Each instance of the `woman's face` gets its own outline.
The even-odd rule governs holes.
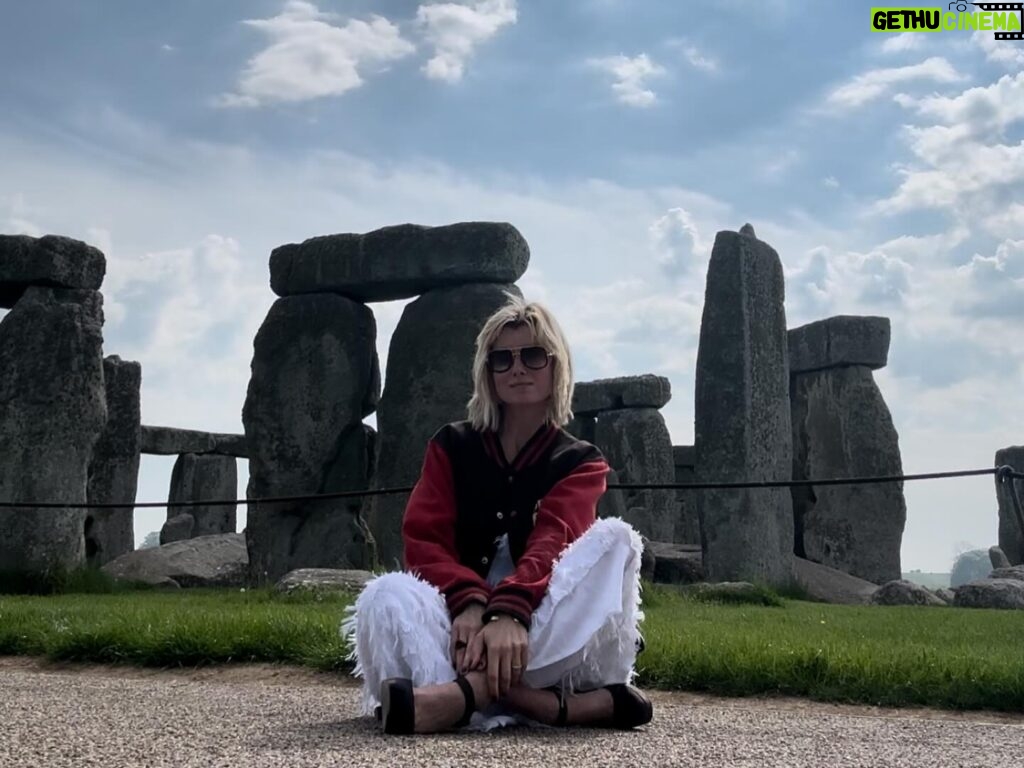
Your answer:
[[[545,359],[535,350],[529,351],[528,348],[540,346],[535,342],[530,326],[524,325],[516,327],[508,326],[504,328],[491,348],[491,352],[506,350],[513,352],[511,367],[504,371],[494,370],[503,366],[491,366],[491,373],[498,399],[503,403],[509,405],[532,405],[545,402],[550,398],[552,392],[553,372],[554,362],[549,356],[541,369],[534,367]],[[525,355],[528,365],[523,362],[524,350],[527,350]]]

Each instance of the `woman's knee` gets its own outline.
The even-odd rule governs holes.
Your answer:
[[[592,526],[588,534],[594,534],[607,544],[609,548],[626,550],[634,552],[638,557],[642,554],[643,546],[639,533],[631,526],[619,518],[612,517],[599,520]]]
[[[364,615],[379,610],[392,610],[395,606],[411,608],[417,606],[422,607],[440,602],[443,606],[443,599],[436,588],[411,574],[403,572],[393,572],[381,575],[368,582],[356,601],[356,612]]]

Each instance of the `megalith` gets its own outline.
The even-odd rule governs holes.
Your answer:
[[[107,419],[106,424],[93,450],[88,473],[88,502],[96,503],[134,502],[136,498],[140,458],[141,424],[140,388],[141,384],[141,366],[138,362],[126,361],[113,354],[103,359]],[[84,522],[86,562],[91,566],[98,567],[134,549],[134,507],[90,508]]]
[[[789,481],[792,473],[792,434],[789,403],[788,359],[782,266],[778,255],[769,245],[749,234],[724,231],[717,234],[708,269],[695,377],[695,472],[702,482]],[[751,581],[779,587],[791,583],[793,575],[792,500],[788,488],[707,489],[698,496],[704,564],[708,581]]]
[[[247,499],[365,490],[368,480],[368,437],[361,420],[375,409],[380,390],[380,371],[375,347],[376,325],[372,312],[363,304],[330,292],[285,297],[275,301],[255,338],[251,377],[242,416],[249,456],[250,478]],[[302,567],[365,568],[373,565],[373,543],[361,518],[361,506],[358,498],[249,504],[246,532],[251,582],[275,581],[289,571]]]
[[[698,510],[698,495],[703,492],[699,490],[681,490],[676,492],[675,497],[677,508],[674,535],[674,541],[680,544],[697,545],[701,544]],[[698,482],[695,470],[696,460],[694,446],[673,446],[672,451],[674,470],[674,479],[677,484],[694,484]]]
[[[101,251],[83,242],[62,236],[48,235],[38,238],[25,235],[0,235],[0,308],[12,308],[29,286],[78,289],[96,291],[100,290],[106,267],[105,258]]]
[[[0,470],[0,500],[10,502],[57,502],[86,504],[88,497],[88,471],[94,448],[107,421],[102,348],[102,296],[95,290],[30,286],[17,289],[18,300],[0,323]],[[85,564],[84,508],[0,508],[0,570],[21,573],[42,573],[79,567]],[[0,244],[0,272],[10,273],[10,237]],[[15,295],[14,281],[6,284],[7,296]],[[89,249],[82,258],[91,259],[94,249]]]
[[[1024,505],[1024,480],[1016,479],[1002,483],[996,477],[996,491],[998,507],[998,545],[1012,565],[1024,564],[1024,533],[1021,529],[1016,517],[1008,483],[1013,482],[1022,505]],[[1008,465],[1018,472],[1024,472],[1024,446],[1012,446],[996,450],[995,467]]]
[[[407,224],[386,227],[364,234],[338,234],[312,238],[301,243],[281,246],[273,251],[270,264],[272,290],[280,296],[319,292],[337,293],[362,302],[377,302],[414,297],[440,288],[477,283],[513,284],[525,272],[529,259],[529,246],[516,228],[506,223],[484,222],[463,222],[437,227]]]
[[[379,450],[374,485],[376,489],[413,486],[418,478],[429,438],[444,424],[466,418],[466,406],[473,392],[472,369],[476,338],[487,318],[508,301],[506,294],[522,295],[514,284],[476,283],[430,290],[405,307],[390,343],[384,387],[377,413]],[[402,556],[401,521],[409,495],[404,493],[373,496],[368,521],[376,541],[382,566],[391,570],[400,565]]]
[[[872,371],[886,365],[891,327],[886,317],[836,316],[789,331],[792,435],[794,480],[902,475],[902,464],[896,429]],[[900,549],[907,515],[902,483],[873,483],[869,484],[793,486],[794,550],[797,555],[880,585],[901,578]]]
[[[171,504],[209,500],[224,500],[235,499],[237,495],[237,461],[234,457],[209,454],[180,454],[173,466],[168,498]],[[193,517],[189,538],[202,536],[236,532],[236,505],[232,504],[168,506],[167,521],[183,513],[187,513]],[[161,544],[170,540],[161,531]]]

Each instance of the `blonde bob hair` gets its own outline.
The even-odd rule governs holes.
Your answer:
[[[550,310],[536,302],[527,303],[519,296],[506,292],[508,302],[488,318],[477,337],[472,371],[474,392],[467,405],[468,419],[477,431],[491,430],[496,432],[501,422],[501,407],[487,362],[488,355],[500,334],[507,327],[528,326],[536,344],[543,347],[551,353],[549,365],[553,365],[552,378],[552,389],[546,416],[548,422],[559,427],[565,425],[572,417],[571,404],[574,385],[571,357],[564,334]]]

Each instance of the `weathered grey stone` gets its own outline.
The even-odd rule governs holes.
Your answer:
[[[0,325],[0,501],[86,503],[89,465],[95,445],[107,421],[102,352],[102,296],[96,291],[29,287]],[[79,567],[85,563],[84,509],[0,508],[0,571],[31,573]]]
[[[164,579],[171,579],[182,587],[238,587],[245,583],[248,561],[245,538],[242,534],[231,533],[198,537],[128,553],[104,565],[101,570],[118,580],[148,583],[154,583]]]
[[[279,296],[323,292],[335,292],[363,302],[384,301],[408,298],[441,288],[474,283],[513,283],[525,273],[529,262],[529,246],[515,227],[506,223],[468,222],[438,227],[430,227],[408,224],[387,227],[365,234],[341,234],[312,238],[300,244],[284,245],[274,250],[270,258],[271,288]]]
[[[652,550],[655,559],[653,580],[657,583],[680,584],[689,584],[703,581],[705,577],[700,550],[692,547],[685,549],[670,542],[652,542]]]
[[[596,426],[596,418],[592,416],[584,416],[574,415],[574,418],[563,428],[570,434],[582,440],[592,443],[594,443]]]
[[[237,495],[237,460],[233,457],[213,455],[181,454],[173,466],[168,499],[170,503],[235,499]],[[192,537],[236,532],[236,504],[168,507],[168,519],[181,511],[187,511],[194,519]]]
[[[814,322],[788,331],[789,361],[791,375],[849,365],[865,366],[871,369],[885,368],[890,344],[890,322],[888,318],[876,316],[847,316],[841,315]]]
[[[213,433],[199,431],[142,425],[141,430],[141,452],[145,454],[158,455],[205,454],[213,454],[243,458],[249,458],[248,446],[245,435]]]
[[[793,376],[791,394],[793,437],[793,479],[902,475],[902,466],[898,437],[889,411],[868,367],[851,366]],[[796,554],[878,584],[901,578],[900,549],[906,518],[906,506],[901,482],[845,485],[796,486],[792,488]]]
[[[871,603],[875,605],[895,606],[899,605],[940,606],[945,606],[946,602],[941,599],[924,587],[905,580],[900,579],[888,582],[879,587],[871,598]]]
[[[756,239],[756,234],[754,229],[750,223],[746,223],[739,228],[739,234],[747,236]]]
[[[947,605],[953,605],[955,601],[955,594],[951,589],[945,588],[936,588],[933,593]]]
[[[679,543],[700,545],[701,540],[700,536],[699,505],[698,496],[703,492],[699,490],[679,490],[674,492],[677,508],[674,530],[674,540]],[[695,452],[693,446],[673,446],[673,458],[675,474],[675,482],[679,484],[694,484],[698,482],[695,470]]]
[[[123,361],[117,356],[109,356],[103,360],[106,400],[108,417],[104,430],[94,447],[89,469],[87,497],[90,503],[134,502],[136,498],[140,457],[140,405],[141,365],[136,362]],[[86,560],[90,566],[97,567],[134,549],[134,507],[128,506],[115,508],[91,508],[84,521]]]
[[[950,575],[950,586],[955,588],[973,581],[986,579],[991,571],[989,558],[986,550],[979,549],[966,551],[959,554],[955,560]]]
[[[49,235],[39,238],[23,235],[0,235],[0,308],[12,308],[29,286],[98,290],[101,286],[105,272],[105,257],[101,251],[80,241],[61,236]]]
[[[344,591],[360,591],[375,575],[368,570],[348,569],[298,569],[288,573],[279,580],[274,587],[276,591],[288,594],[299,592],[310,592],[314,593]]]
[[[776,251],[762,241],[733,232],[718,232],[709,264],[696,370],[695,426],[696,474],[702,482],[730,482],[791,479],[792,471],[792,433],[789,402],[788,356],[782,266]],[[705,491],[698,497],[706,574],[710,581],[749,580],[773,586],[789,585],[792,578],[793,524],[791,495],[786,487]]]
[[[165,545],[173,542],[185,540],[192,538],[195,525],[195,520],[192,514],[188,512],[173,512],[169,509],[169,516],[161,528],[159,538],[160,545]]]
[[[997,546],[993,546],[989,548],[989,558],[993,569],[997,569],[1010,568],[1012,565],[1001,548]]]
[[[1012,565],[1024,563],[1024,535],[1018,522],[1010,490],[1009,482],[1003,483],[996,477],[996,493],[998,504],[998,544]],[[995,467],[1008,465],[1018,472],[1024,472],[1024,445],[1007,447],[996,451],[995,458]],[[1016,479],[1012,481],[1022,505],[1024,505],[1024,480]]]
[[[989,579],[1006,579],[1024,581],[1024,565],[995,568],[991,573]]]
[[[641,536],[641,541],[643,545],[643,550],[641,560],[640,577],[646,581],[652,581],[654,577],[654,571],[656,563],[656,557],[651,546],[652,542],[646,537]]]
[[[867,604],[877,589],[878,585],[826,566],[796,556],[793,561],[796,580],[796,585],[812,599],[834,604],[846,604],[850,605]]]
[[[594,416],[602,412],[626,408],[662,408],[671,398],[671,386],[667,378],[650,374],[639,375],[575,383],[572,405],[574,416]]]
[[[466,406],[472,394],[472,365],[476,337],[487,318],[508,301],[505,292],[521,295],[515,285],[479,284],[432,290],[406,306],[392,337],[387,361],[386,384],[377,414],[379,452],[374,488],[413,486],[418,478],[428,440],[444,424],[466,418]],[[376,541],[382,565],[390,570],[401,564],[401,520],[408,497],[406,493],[371,497],[368,521]]]
[[[628,513],[626,505],[624,491],[618,488],[608,488],[598,501],[597,514],[599,518],[614,517],[625,519]],[[609,486],[621,483],[617,472],[612,468],[607,475],[606,482]]]
[[[958,607],[975,608],[1014,609],[1024,609],[1024,581],[1013,579],[987,579],[969,582],[954,589],[955,595],[954,605]]]
[[[601,413],[596,426],[595,442],[623,484],[639,484],[674,483],[675,477],[670,436],[661,413],[653,408],[631,408]],[[675,492],[671,490],[639,490],[625,489],[624,500],[627,512],[624,518],[640,533],[658,541],[673,541],[677,509]]]
[[[368,482],[367,434],[361,420],[374,409],[379,394],[380,376],[375,344],[376,327],[372,312],[364,305],[330,293],[279,299],[271,308],[255,339],[252,372],[243,412],[243,425],[250,450],[248,498],[321,494],[365,489]],[[301,567],[369,567],[373,560],[372,541],[360,516],[360,498],[249,504],[246,530],[252,583],[275,581],[288,572]]]

